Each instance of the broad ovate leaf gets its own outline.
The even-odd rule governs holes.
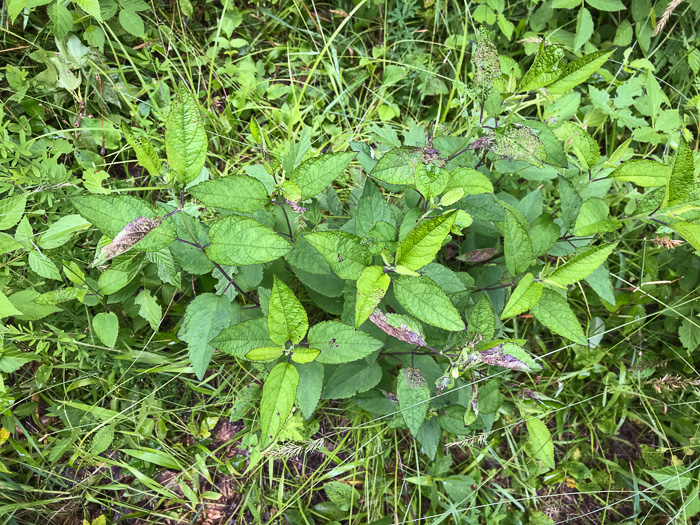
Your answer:
[[[505,211],[504,236],[504,251],[507,269],[512,276],[516,276],[521,272],[526,270],[532,263],[533,253],[532,246],[532,242],[527,232],[520,223],[511,210],[507,209]]]
[[[257,319],[245,321],[234,325],[227,328],[216,337],[211,340],[210,344],[228,354],[240,358],[245,357],[247,353],[256,348],[270,346],[274,346],[269,336],[267,318],[259,318]]]
[[[189,190],[192,195],[207,206],[246,213],[252,213],[264,207],[270,200],[264,185],[255,178],[243,175],[232,175],[202,182]]]
[[[452,331],[460,331],[466,327],[458,312],[442,289],[436,283],[426,276],[415,277],[411,276],[397,276],[393,283],[393,290],[397,300],[406,310],[410,314],[419,320],[442,329]]]
[[[207,255],[212,261],[222,264],[237,266],[256,264],[272,261],[283,256],[292,249],[288,242],[272,230],[264,226],[253,219],[235,215],[229,215],[218,221],[210,228],[209,235],[211,243],[206,250]]]
[[[320,349],[320,354],[316,360],[320,363],[329,364],[339,364],[359,360],[369,355],[382,347],[383,343],[361,331],[356,330],[352,327],[336,321],[326,321],[313,325],[309,331],[308,340],[310,348]]]
[[[365,268],[371,264],[372,256],[368,247],[362,243],[362,239],[349,233],[340,231],[321,232],[304,235],[305,240],[318,251],[328,263],[336,274],[343,279],[357,280]]]
[[[289,287],[276,276],[274,276],[274,282],[269,301],[268,328],[270,339],[278,345],[284,345],[289,341],[297,345],[305,336],[309,326],[306,312],[301,304]]]
[[[523,92],[533,90],[549,85],[559,78],[562,71],[559,65],[559,61],[564,57],[564,47],[558,44],[548,45],[543,41],[540,45],[539,49],[532,66],[523,76],[518,85],[517,92]]]
[[[415,174],[418,167],[424,164],[424,160],[425,154],[422,148],[410,147],[404,146],[404,147],[393,149],[384,154],[371,171],[370,175],[376,179],[390,184],[412,186],[415,184]]]
[[[365,268],[357,281],[357,294],[355,304],[355,328],[359,328],[370,316],[381,300],[384,296],[390,284],[390,277],[384,271],[382,267],[376,266],[372,266]]]
[[[608,60],[615,51],[615,49],[608,51],[598,51],[584,56],[568,63],[562,70],[561,74],[557,80],[551,84],[547,86],[547,91],[553,94],[561,94],[565,93],[576,86],[584,82]]]
[[[599,233],[611,232],[619,229],[622,225],[617,219],[609,217],[609,207],[601,198],[593,197],[583,202],[577,216],[574,228],[574,235],[583,237]]]
[[[549,280],[561,285],[567,285],[572,284],[592,274],[600,265],[604,263],[613,250],[617,247],[618,242],[608,244],[589,249],[577,255],[553,271],[547,278]]]
[[[623,182],[631,182],[642,187],[647,187],[666,186],[669,182],[672,171],[672,167],[650,160],[631,160],[620,165],[610,176]]]
[[[176,227],[172,217],[162,220],[166,212],[161,208],[154,208],[142,200],[129,196],[95,195],[71,197],[71,202],[76,208],[79,214],[104,234],[111,238],[115,238],[133,221],[138,218],[145,218],[161,223],[156,227],[150,230],[138,243],[137,249],[145,251],[157,251],[171,244],[177,237]]]
[[[289,180],[298,186],[301,191],[301,200],[305,200],[314,197],[322,191],[343,173],[356,154],[355,152],[343,152],[323,155],[309,159],[301,163],[293,172]]]
[[[582,345],[587,345],[587,340],[578,320],[568,304],[566,299],[554,291],[545,289],[539,301],[531,310],[536,319],[546,327],[556,334],[570,340]]]
[[[512,161],[524,161],[540,168],[544,168],[544,162],[546,158],[546,150],[544,145],[538,136],[526,125],[509,123],[503,126],[500,126],[493,131],[495,142],[491,149],[497,154]]]
[[[414,437],[417,436],[419,430],[425,419],[430,398],[430,392],[427,383],[423,378],[420,370],[411,367],[402,369],[399,373],[397,384],[397,398],[402,416],[409,430]]]
[[[188,304],[185,313],[182,326],[178,334],[179,339],[188,343],[188,352],[191,364],[198,378],[203,379],[210,361],[215,351],[215,346],[209,342],[233,323],[237,322],[240,314],[239,305],[233,305],[225,295],[217,295],[210,293],[204,293],[199,295]]]
[[[103,344],[112,349],[116,343],[119,329],[119,324],[117,315],[113,312],[106,313],[102,312],[94,316],[92,320],[92,326],[93,330]]]
[[[534,275],[528,272],[520,281],[507,302],[501,315],[502,319],[518,315],[532,308],[539,300],[543,292],[543,288],[542,284],[538,282],[534,282]]]
[[[262,446],[267,447],[272,442],[282,429],[293,407],[299,381],[299,374],[293,364],[285,363],[279,363],[273,369],[268,376],[263,387],[262,399],[260,403],[262,440]]]
[[[416,271],[433,261],[443,242],[449,233],[456,218],[456,212],[453,211],[420,223],[412,229],[409,233],[398,245],[395,264],[404,266],[412,271]]]

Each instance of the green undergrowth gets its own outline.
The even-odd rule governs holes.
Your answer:
[[[340,6],[301,1],[251,2],[38,1],[7,0],[0,15],[0,284],[0,523],[97,523],[501,523],[692,523],[700,512],[696,401],[700,378],[697,371],[700,220],[698,139],[700,40],[697,3],[605,0],[489,1],[471,3],[357,0]]]

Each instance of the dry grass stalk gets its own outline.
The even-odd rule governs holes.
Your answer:
[[[685,389],[690,386],[700,386],[700,379],[688,379],[678,375],[673,375],[666,374],[662,378],[658,379],[653,382],[653,388],[660,394],[663,390],[667,390],[671,391],[679,389]]]
[[[667,7],[657,25],[654,31],[653,35],[655,36],[662,31],[669,19],[674,10],[682,3],[682,0],[672,0]]]

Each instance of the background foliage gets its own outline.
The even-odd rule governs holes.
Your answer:
[[[698,2],[568,0],[475,3],[358,1],[340,5],[281,0],[278,3],[6,0],[0,17],[0,519],[7,523],[431,522],[478,523],[693,522],[698,512],[696,349],[700,340],[697,300]],[[302,243],[305,259],[294,255],[262,264],[223,259],[216,239],[240,239],[240,213],[293,237],[303,230],[343,230],[367,238],[377,221],[392,224],[399,237],[372,236],[391,256],[424,211],[431,210],[415,190],[388,185],[375,162],[398,146],[445,158],[482,139],[448,165],[451,174],[445,186],[428,173],[420,194],[470,214],[434,262],[405,266],[408,276],[379,272],[362,277],[376,288],[394,281],[384,298],[385,312],[414,313],[406,296],[428,277],[449,295],[453,326],[412,326],[427,341],[447,346],[483,339],[521,339],[536,361],[519,354],[531,373],[500,367],[488,353],[451,388],[435,385],[456,356],[433,357],[395,338],[373,362],[334,363],[326,358],[323,390],[297,389],[294,411],[285,422],[265,407],[263,384],[281,370],[211,340],[277,308],[308,319],[309,335],[291,323],[275,344],[328,341],[323,323],[340,318],[353,329],[348,336],[389,338],[368,320],[357,333],[354,282],[361,273],[331,264],[316,249],[323,236]],[[568,93],[527,75],[544,37],[564,64],[599,51],[611,53],[604,66]],[[607,264],[582,281],[551,273],[595,236],[595,246],[612,246]],[[309,190],[309,178],[294,169],[323,153],[344,161],[332,186]],[[517,309],[510,300],[520,288],[526,297],[542,276],[569,288],[566,301],[546,282],[549,308]],[[224,178],[249,185],[238,209],[223,209],[206,185]],[[134,248],[119,255],[117,245],[129,246],[144,226],[119,237],[125,225],[137,216],[156,221],[183,206]],[[565,229],[549,249],[521,256],[524,230],[534,243],[555,217]],[[299,386],[319,384],[317,361],[297,367]],[[478,27],[484,25],[501,57],[498,72],[478,68],[489,64],[490,49]],[[569,305],[568,326],[545,319]],[[527,123],[540,142],[517,135],[515,124]],[[240,339],[250,343],[257,334],[248,323]],[[276,188],[271,172],[296,184]],[[260,427],[278,430],[270,447]],[[451,189],[477,188],[441,202]],[[401,263],[374,255],[374,267]],[[682,190],[665,182],[682,172]],[[467,339],[443,342],[447,330]],[[448,305],[434,322],[449,323]],[[180,186],[192,184],[181,203]]]

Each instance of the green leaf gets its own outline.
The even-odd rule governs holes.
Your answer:
[[[143,289],[134,300],[134,303],[140,307],[139,311],[139,315],[148,321],[151,327],[154,331],[158,331],[162,316],[162,309],[160,305],[158,305],[156,298],[152,296],[149,290]]]
[[[270,339],[278,345],[284,345],[289,341],[297,345],[305,336],[309,326],[306,312],[301,304],[289,287],[276,276],[274,276],[274,282],[269,302],[268,330]]]
[[[449,172],[445,169],[431,164],[424,164],[418,166],[415,173],[415,182],[416,188],[427,201],[443,192],[448,183],[450,176]]]
[[[467,324],[468,328],[467,336],[468,340],[478,334],[486,341],[492,339],[495,331],[495,315],[487,294],[482,294],[472,310]]]
[[[273,361],[279,358],[283,354],[284,348],[277,346],[267,346],[256,348],[251,350],[245,355],[246,359],[257,362],[268,362]]]
[[[138,138],[134,137],[132,130],[125,122],[122,121],[121,130],[127,141],[135,151],[137,158],[139,164],[145,168],[149,172],[151,176],[156,177],[160,176],[162,166],[162,162],[155,151],[153,146],[146,136]]]
[[[671,227],[697,250],[700,250],[700,224],[688,222],[679,222],[672,225]]]
[[[237,322],[240,315],[239,307],[233,304],[223,295],[217,295],[210,293],[204,293],[199,295],[187,305],[181,327],[178,333],[178,338],[188,343],[188,356],[199,381],[203,379],[210,361],[216,349],[210,342],[213,338],[231,325]]]
[[[532,225],[529,231],[529,235],[532,243],[533,256],[538,257],[548,252],[554,245],[557,241],[560,235],[561,227],[555,223],[550,213],[544,213],[537,218]]]
[[[576,29],[574,41],[574,52],[577,52],[590,38],[594,30],[593,20],[589,11],[584,7],[580,7],[577,17]]]
[[[534,275],[528,272],[520,281],[510,297],[501,315],[502,319],[518,315],[532,308],[539,300],[543,292],[543,288],[542,284],[538,282],[534,282]]]
[[[396,148],[386,152],[373,168],[369,175],[376,179],[391,184],[409,186],[415,185],[415,174],[417,169],[424,164],[424,159],[425,155],[422,148],[403,146],[405,147]]]
[[[557,80],[561,73],[558,63],[564,55],[563,46],[558,44],[552,45],[545,45],[544,40],[540,45],[533,64],[528,71],[524,74],[517,87],[517,92],[523,92],[537,89],[548,85]]]
[[[297,347],[292,351],[291,358],[292,361],[299,364],[303,364],[310,363],[317,359],[320,353],[320,350],[312,348]]]
[[[514,276],[527,269],[532,264],[533,254],[532,243],[527,232],[520,223],[511,210],[507,209],[505,211],[504,236],[504,250],[506,265],[510,274]]]
[[[47,13],[52,22],[52,32],[58,40],[63,40],[71,30],[73,26],[73,18],[71,13],[62,1],[56,1],[51,3],[47,9]]]
[[[679,491],[684,489],[689,485],[692,480],[692,476],[686,467],[673,465],[667,465],[669,466],[654,470],[645,470],[664,490],[673,491]]]
[[[31,251],[28,258],[29,265],[32,270],[42,277],[47,278],[45,279],[61,280],[60,272],[52,260],[42,253],[35,251]]]
[[[0,293],[0,319],[8,317],[17,316],[22,315],[23,312],[17,309],[10,301],[1,290]]]
[[[583,279],[591,274],[602,264],[606,261],[608,257],[617,246],[617,241],[615,243],[604,245],[589,249],[584,252],[577,255],[553,271],[547,278],[561,285],[568,285]]]
[[[563,94],[580,84],[584,82],[596,71],[611,57],[615,50],[607,51],[600,51],[588,54],[567,64],[563,69],[558,79],[547,87],[548,91],[553,94]]]
[[[546,150],[544,145],[537,135],[529,128],[521,124],[516,124],[510,123],[499,127],[494,130],[495,144],[493,150],[496,154],[509,159],[511,161],[524,161],[540,168],[544,168],[544,162],[546,158]]]
[[[398,245],[396,256],[396,264],[404,266],[410,270],[416,271],[433,261],[443,242],[449,233],[456,218],[456,212],[449,212],[438,217],[419,223],[409,233]]]
[[[609,210],[608,206],[601,198],[593,197],[583,202],[581,206],[575,224],[574,231],[574,235],[583,237],[599,233],[611,232],[621,228],[622,224],[617,219],[609,217]]]
[[[54,305],[70,301],[77,299],[82,302],[88,290],[84,288],[66,287],[47,292],[35,298],[35,302],[40,305]]]
[[[146,447],[142,447],[141,449],[120,449],[120,451],[130,456],[147,463],[151,463],[165,468],[180,471],[184,468],[171,454],[167,452]]]
[[[554,447],[551,435],[546,425],[538,419],[530,418],[526,422],[529,438],[529,444],[530,448],[533,452],[534,457],[540,460],[544,465],[550,469],[555,469],[554,454]]]
[[[240,358],[245,357],[247,353],[253,349],[273,345],[269,336],[267,318],[259,318],[257,319],[245,321],[234,325],[227,328],[209,343],[226,353]]]
[[[368,248],[359,237],[343,231],[333,231],[331,232],[321,232],[304,235],[305,240],[321,254],[333,270],[340,278],[356,280],[371,262],[372,256]]]
[[[294,365],[287,363],[279,363],[272,370],[266,380],[263,389],[262,398],[260,403],[261,415],[262,446],[266,447],[272,442],[282,429],[293,407],[299,381],[299,374]]]
[[[84,11],[100,22],[104,21],[103,20],[101,14],[99,0],[75,0],[75,3]]]
[[[247,213],[252,213],[264,207],[270,200],[264,185],[255,178],[243,175],[232,175],[200,183],[189,190],[192,195],[207,206]]]
[[[356,154],[355,152],[342,152],[332,154],[322,155],[303,162],[295,169],[288,179],[301,189],[301,199],[305,200],[316,196],[343,173]]]
[[[376,266],[371,266],[364,269],[357,281],[357,293],[355,305],[355,329],[359,328],[369,317],[385,295],[391,281],[389,275],[385,274],[383,268]]]
[[[144,35],[145,31],[143,20],[136,11],[129,9],[121,9],[119,13],[119,20],[120,24],[125,31],[137,37]]]
[[[397,386],[397,398],[402,416],[411,434],[415,437],[424,421],[426,416],[430,397],[430,392],[426,381],[422,378],[420,370],[408,367],[403,369],[399,372]]]
[[[38,243],[41,248],[46,249],[53,249],[59,247],[68,242],[73,234],[90,226],[90,223],[79,215],[71,214],[60,217],[56,222],[52,223],[49,227],[41,236]]]
[[[626,9],[625,5],[619,0],[586,0],[587,4],[596,9],[603,11],[618,11]]]
[[[576,124],[569,122],[564,122],[560,128],[564,135],[562,139],[571,149],[581,163],[584,169],[590,169],[596,165],[600,158],[600,152],[599,145],[588,132]]]
[[[536,362],[532,356],[520,346],[511,342],[505,342],[496,344],[486,349],[480,349],[478,353],[481,360],[485,363],[491,366],[498,366],[519,371],[539,373],[544,370],[543,366]]]
[[[459,331],[464,330],[465,326],[458,312],[447,296],[437,284],[426,276],[415,277],[409,276],[398,276],[393,282],[393,290],[397,300],[406,310],[410,314],[422,321],[449,331]]]
[[[170,169],[173,170],[178,180],[184,185],[188,184],[196,179],[204,165],[207,152],[207,137],[199,110],[198,102],[185,88],[181,88],[178,97],[173,104],[166,125],[165,141],[168,161]]]
[[[694,163],[693,154],[685,140],[681,137],[676,153],[673,159],[668,191],[669,196],[668,205],[671,206],[684,202],[687,198],[694,184]]]
[[[487,94],[493,90],[495,79],[501,75],[501,67],[496,47],[491,41],[488,30],[480,26],[476,33],[476,47],[472,55],[471,61],[474,72],[474,85],[476,89]]]
[[[322,350],[316,361],[325,364],[337,364],[355,361],[363,358],[382,347],[383,343],[361,331],[357,331],[353,327],[334,321],[325,321],[312,326],[308,335],[309,347]]]
[[[324,366],[317,362],[302,364],[296,364],[295,366],[299,374],[301,384],[303,388],[297,389],[296,398],[296,402],[303,415],[307,420],[310,419],[319,401],[323,385],[324,371]]]
[[[17,319],[31,321],[41,319],[61,309],[51,305],[47,306],[36,303],[35,300],[40,294],[34,290],[28,289],[13,294],[8,298],[13,307],[20,311],[14,315]],[[0,318],[3,314],[2,301],[0,296]]]
[[[23,245],[16,240],[11,235],[4,233],[0,233],[0,254],[9,253],[18,249],[22,248]]]
[[[90,455],[97,456],[106,451],[111,446],[114,437],[115,425],[111,424],[100,428],[94,435],[90,449]]]
[[[494,190],[491,181],[483,174],[474,169],[470,168],[458,167],[450,171],[450,178],[445,190],[462,189],[464,195],[476,195],[486,193],[493,193]]]
[[[597,294],[600,298],[615,306],[616,301],[609,271],[606,264],[604,263],[595,270],[592,274],[585,278],[586,281]]]
[[[650,160],[632,160],[624,163],[617,168],[610,176],[624,182],[631,182],[642,187],[647,187],[666,186],[669,182],[672,171],[672,167]]]
[[[504,397],[500,390],[500,381],[493,379],[489,381],[478,390],[478,412],[485,414],[495,414],[499,409],[502,406]]]
[[[235,266],[258,264],[275,260],[287,254],[292,248],[287,241],[272,230],[264,226],[253,219],[235,215],[229,215],[218,221],[210,228],[209,235],[211,243],[206,249],[207,256],[214,262]]]
[[[114,348],[118,336],[119,326],[118,316],[113,312],[106,313],[102,312],[94,316],[92,320],[92,327],[95,333],[103,344],[110,348]]]
[[[580,324],[578,320],[569,306],[566,299],[557,293],[551,290],[545,289],[538,303],[532,308],[532,312],[536,319],[553,332],[558,335],[582,345],[587,345],[587,339],[584,334]]]
[[[334,373],[329,379],[322,393],[322,398],[327,399],[345,399],[366,391],[372,388],[378,384],[382,377],[382,367],[376,362],[369,364],[364,360],[360,360],[350,363],[340,364],[336,369]]]
[[[22,194],[0,200],[0,230],[6,230],[16,225],[20,220],[25,210],[27,198],[27,194]]]
[[[140,199],[128,196],[92,195],[72,197],[71,202],[81,215],[104,234],[112,238],[116,237],[129,223],[140,217],[151,218],[165,216],[165,211],[160,208],[156,209]],[[172,243],[177,236],[175,225],[171,216],[148,233],[136,246],[137,249],[145,251],[156,251]]]

